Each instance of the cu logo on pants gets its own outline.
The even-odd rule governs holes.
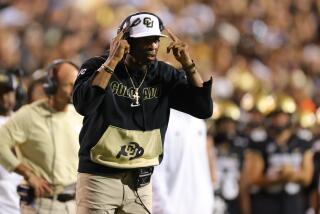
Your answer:
[[[151,21],[151,18],[147,17],[146,16],[143,20],[143,23],[146,27],[151,28],[153,27],[153,21]]]

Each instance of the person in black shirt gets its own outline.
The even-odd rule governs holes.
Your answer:
[[[131,15],[124,20],[119,28],[117,36],[113,39],[107,54],[89,59],[82,66],[73,91],[73,102],[77,111],[84,116],[84,123],[80,134],[79,171],[77,186],[77,201],[78,213],[90,213],[95,211],[108,212],[151,213],[151,190],[150,179],[154,166],[161,162],[163,154],[163,143],[169,117],[170,107],[202,119],[210,117],[212,113],[211,86],[211,80],[204,83],[188,51],[187,44],[178,39],[169,29],[165,29],[172,42],[167,48],[168,53],[172,51],[174,56],[180,63],[182,67],[181,71],[164,62],[157,59],[157,54],[161,37],[166,37],[163,33],[164,26],[160,18],[154,14],[146,12]]]
[[[236,214],[240,213],[239,193],[240,191],[240,174],[242,166],[244,151],[247,145],[247,139],[241,136],[238,131],[239,120],[241,115],[239,107],[231,101],[223,100],[215,101],[215,110],[220,112],[214,112],[214,122],[215,122],[213,139],[215,148],[215,158],[216,176],[217,178],[214,186],[215,200],[221,202],[220,204],[225,206],[215,206],[215,213],[221,213]]]
[[[250,168],[247,167],[247,178],[251,188],[251,214],[257,213],[262,214],[272,213],[277,214],[301,214],[305,213],[305,204],[303,192],[303,188],[308,185],[311,181],[313,169],[312,156],[312,152],[310,147],[310,143],[302,139],[293,132],[291,115],[283,109],[277,108],[268,115],[266,123],[268,136],[260,141],[251,141],[249,147],[251,155],[247,157],[250,158]]]

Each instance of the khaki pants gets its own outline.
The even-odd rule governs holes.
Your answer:
[[[132,182],[131,173],[123,173],[107,176],[100,176],[83,173],[79,173],[77,183],[76,192],[77,214],[119,214],[124,213],[141,214],[148,213],[147,210],[142,206],[141,200],[151,214],[152,211],[152,188],[151,183],[143,187],[139,188],[137,192],[132,189]]]
[[[56,200],[48,199],[44,198],[40,198],[35,200],[35,202],[32,206],[22,205],[21,208],[21,213],[24,214],[75,214],[76,212],[76,205],[75,200],[73,200],[66,202],[60,202]]]

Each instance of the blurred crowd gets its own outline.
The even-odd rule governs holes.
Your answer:
[[[263,119],[255,121],[252,111],[260,112],[263,118],[283,103],[290,108],[280,110],[291,114],[293,131],[299,130],[303,139],[309,141],[320,134],[316,127],[320,121],[320,113],[317,109],[320,105],[320,1],[316,0],[188,0],[94,0],[90,1],[82,0],[0,0],[0,70],[18,76],[21,104],[27,101],[22,95],[34,80],[41,79],[45,74],[45,67],[53,60],[59,58],[68,59],[79,65],[91,56],[99,55],[108,49],[110,40],[115,36],[116,30],[123,19],[130,13],[141,11],[155,12],[163,21],[165,26],[171,28],[180,38],[188,43],[197,66],[204,73],[210,72],[213,76],[213,93],[216,111],[212,121],[208,121],[212,136],[217,136],[220,124],[215,124],[218,118],[230,117],[236,125],[237,136],[243,136],[250,125],[264,124]],[[159,59],[175,64],[175,60],[164,52],[169,41],[162,39]],[[228,110],[229,103],[233,103],[231,110],[224,115],[218,109]],[[240,161],[245,162],[244,154],[241,153]],[[233,192],[228,194],[239,195]]]
[[[319,106],[319,78],[320,48],[318,43],[319,25],[319,1],[313,0],[300,1],[296,0],[245,0],[241,1],[233,0],[211,0],[195,1],[191,0],[171,1],[156,1],[140,0],[130,1],[100,0],[90,1],[78,0],[74,1],[46,0],[17,0],[9,1],[1,0],[0,5],[0,68],[13,72],[22,69],[26,86],[30,77],[37,78],[42,72],[35,72],[44,68],[52,60],[58,58],[69,59],[80,65],[88,57],[99,54],[107,50],[109,43],[121,21],[130,13],[138,11],[148,11],[157,13],[163,20],[164,24],[189,43],[196,62],[201,71],[211,71],[215,81],[214,94],[216,98],[231,99],[238,103],[245,92],[255,93],[284,91],[298,102],[299,107],[304,107],[311,102],[315,106]],[[175,64],[173,59],[163,51],[168,41],[164,38],[160,58]]]

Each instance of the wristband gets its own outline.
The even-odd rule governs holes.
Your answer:
[[[192,69],[196,67],[196,66],[193,60],[192,59],[192,64],[189,65],[183,68],[183,69],[187,71],[191,71]],[[197,71],[194,71],[190,73],[192,73],[192,74],[196,72]]]
[[[102,70],[108,73],[113,74],[114,72],[114,70],[110,67],[103,64],[102,64],[100,68],[97,70],[100,72]]]

